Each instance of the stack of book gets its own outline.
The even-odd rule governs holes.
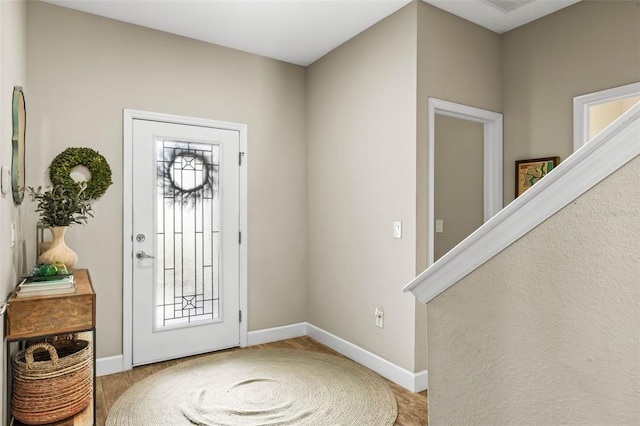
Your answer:
[[[68,275],[49,277],[26,277],[18,286],[16,292],[16,297],[26,297],[52,295],[74,293],[76,290],[73,274]]]

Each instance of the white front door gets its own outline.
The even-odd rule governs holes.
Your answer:
[[[240,257],[239,131],[139,119],[133,119],[133,225],[133,293],[132,364],[138,365],[231,347],[238,346],[240,338],[239,299],[239,261]]]

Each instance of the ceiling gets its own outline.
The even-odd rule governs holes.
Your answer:
[[[307,66],[346,41],[411,2],[411,0],[42,0],[50,3],[97,15],[252,53],[300,65]],[[422,0],[498,33],[502,33],[575,3],[580,0]]]

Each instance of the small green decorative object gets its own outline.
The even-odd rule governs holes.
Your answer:
[[[69,175],[75,167],[82,166],[86,167],[91,174],[90,178],[86,183],[86,187],[83,192],[88,199],[97,199],[101,197],[112,183],[112,174],[110,166],[104,157],[96,151],[90,148],[80,148],[72,147],[65,150],[54,158],[50,166],[49,176],[50,180],[54,187],[61,186],[69,188],[74,188],[79,192],[82,186]]]

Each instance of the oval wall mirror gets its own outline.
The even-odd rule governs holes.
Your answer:
[[[23,90],[21,86],[15,86],[13,91],[12,106],[12,123],[13,127],[12,138],[12,166],[11,175],[13,198],[15,204],[20,205],[24,197],[25,177],[25,141],[26,113],[25,100]]]

